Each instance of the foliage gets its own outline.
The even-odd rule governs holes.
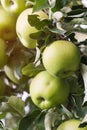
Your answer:
[[[40,20],[37,15],[29,15],[29,19],[28,20],[31,25],[36,27],[39,31],[37,33],[33,33],[29,36],[34,39],[37,39],[37,48],[33,49],[29,49],[24,47],[21,45],[19,40],[17,39],[16,38],[14,42],[8,42],[7,40],[7,54],[9,57],[9,64],[6,64],[0,71],[0,76],[4,75],[5,93],[1,96],[0,97],[0,130],[56,130],[56,129],[61,122],[68,119],[73,118],[81,119],[82,121],[81,127],[82,125],[82,127],[87,124],[87,8],[83,5],[81,0],[55,0],[54,2],[50,0],[26,0],[27,3],[31,3],[34,12],[39,10],[43,10],[48,14],[49,18],[48,20]],[[29,86],[31,81],[34,76],[44,69],[41,58],[44,48],[48,45],[53,41],[59,39],[64,39],[69,40],[75,44],[80,50],[81,54],[81,62],[80,67],[76,74],[71,77],[67,79],[69,81],[70,85],[70,93],[67,104],[59,106],[55,106],[55,107],[48,110],[42,110],[36,107],[31,100],[31,98],[29,94]],[[13,74],[15,78],[16,76],[17,82],[12,81],[7,75],[5,71],[5,67],[10,64],[11,65],[12,63]],[[58,13],[61,12],[61,18],[58,19],[59,16]]]

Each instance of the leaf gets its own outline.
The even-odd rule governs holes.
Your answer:
[[[39,30],[41,30],[46,26],[51,26],[52,25],[52,21],[48,19],[45,19],[41,20],[37,17],[39,16],[35,14],[33,15],[28,15],[28,20],[30,25],[33,26]]]
[[[38,32],[30,34],[30,36],[32,39],[41,40],[45,38],[46,36],[45,32],[41,31],[38,31]]]
[[[41,10],[45,8],[49,7],[48,0],[35,0],[35,5],[33,7],[33,11],[36,11]]]
[[[63,110],[69,118],[72,118],[73,116],[73,114],[63,105],[61,105]]]
[[[44,130],[44,119],[45,113],[40,111],[41,110],[36,110],[31,113],[26,117],[24,117],[21,121],[19,125],[19,130]]]
[[[34,76],[40,72],[40,71],[44,70],[44,68],[41,64],[37,66],[34,65],[34,63],[29,63],[29,64],[24,67],[23,66],[22,73],[22,74],[30,77]]]
[[[87,126],[87,114],[86,114],[81,123],[79,127],[81,128],[82,127]]]
[[[59,113],[52,108],[51,110],[50,108],[45,116],[44,125],[45,123],[45,130],[52,130],[52,127],[56,126],[55,125],[55,123],[58,119],[59,121],[60,116]]]
[[[16,78],[18,77],[16,77],[14,72],[15,72],[10,66],[6,65],[5,64],[4,69],[7,76],[8,74],[8,78],[12,80],[14,83],[19,84],[19,79]]]
[[[81,71],[84,82],[85,92],[84,91],[85,94],[83,104],[83,106],[87,105],[87,65],[83,64],[82,63],[81,69],[82,67],[82,71]]]
[[[48,28],[50,32],[55,33],[53,34],[57,34],[64,35],[64,32],[66,32],[55,27],[52,28]]]
[[[61,22],[61,24],[62,28],[66,30],[65,36],[66,35],[67,36],[71,34],[71,33],[78,32],[84,33],[87,34],[87,29],[86,28],[82,28],[81,25],[84,24],[82,25],[87,25],[87,24],[86,20],[83,20],[83,18],[74,18],[73,20],[69,21],[66,22],[66,21]]]
[[[4,119],[6,115],[6,112],[5,112],[1,114],[0,115],[0,119]]]
[[[67,4],[68,0],[56,0],[55,6],[52,8],[52,11],[55,12],[61,9],[62,8]]]
[[[69,16],[72,15],[77,15],[82,13],[87,12],[87,8],[81,8],[79,9],[78,7],[77,9],[73,10],[66,14]]]
[[[4,125],[2,121],[0,119],[0,130],[7,130]]]
[[[23,117],[25,113],[24,109],[25,105],[23,101],[22,102],[21,98],[15,96],[11,96],[8,101],[9,106],[16,112],[21,116]]]

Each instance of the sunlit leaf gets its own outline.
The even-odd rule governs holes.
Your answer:
[[[87,114],[86,114],[80,125],[80,127],[82,127],[87,126]]]
[[[36,66],[32,63],[29,63],[29,64],[25,66],[22,70],[23,75],[29,76],[30,77],[34,76],[40,72],[40,71],[44,70],[44,67],[42,65]]]

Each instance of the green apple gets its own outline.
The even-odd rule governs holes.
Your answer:
[[[15,39],[16,37],[16,28],[15,30],[16,26],[16,17],[5,11],[1,5],[0,8],[0,37],[4,39],[4,40],[11,41]]]
[[[31,98],[35,105],[42,109],[47,109],[53,107],[57,105],[63,104],[63,103],[67,102],[68,97],[69,93],[69,86],[65,79],[61,79],[57,77],[55,77],[51,75],[46,71],[42,71],[33,78],[35,79],[32,79],[30,86],[30,94]]]
[[[6,11],[13,14],[19,15],[23,10],[27,8],[26,4],[26,0],[1,0],[1,4]]]
[[[64,40],[58,40],[56,41],[55,41],[51,44],[46,47],[42,55],[43,55],[42,58],[43,64],[47,71],[51,74],[57,76],[63,77],[63,78],[67,77],[71,75],[76,71],[79,69],[80,61],[80,52],[77,46],[74,44],[68,41]]]
[[[8,61],[8,57],[6,53],[6,44],[4,40],[0,38],[0,69],[4,67],[4,66],[7,62]]]
[[[38,30],[34,27],[31,26],[28,21],[28,15],[35,14],[37,14],[40,19],[43,19],[46,18],[44,19],[48,18],[47,14],[42,11],[39,11],[35,13],[33,13],[33,9],[31,8],[27,8],[29,9],[25,9],[19,16],[17,20],[16,27],[16,29],[17,35],[19,39],[24,46],[28,48],[35,48],[36,46],[37,41],[36,40],[31,38],[29,35],[32,33],[38,32]]]
[[[87,130],[87,127],[82,127],[84,128],[79,127],[79,126],[81,122],[80,120],[74,119],[70,119],[66,121],[59,125],[60,126],[56,129],[59,130]]]

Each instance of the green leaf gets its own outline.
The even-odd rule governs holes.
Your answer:
[[[4,119],[6,115],[6,112],[5,112],[1,114],[0,115],[0,119]]]
[[[45,8],[49,7],[48,0],[34,0],[36,1],[34,6],[33,7],[33,11],[36,11],[41,10]]]
[[[44,70],[43,66],[41,64],[37,66],[36,66],[32,63],[30,63],[24,67],[23,66],[22,73],[22,74],[30,77],[34,76],[40,72],[40,71]]]
[[[30,37],[33,39],[40,40],[45,39],[46,35],[45,32],[41,31],[38,31],[38,32],[30,34]]]
[[[44,126],[44,120],[45,112],[41,112],[40,110],[36,110],[31,113],[26,117],[22,119],[19,125],[19,130],[44,130],[45,129]]]
[[[24,109],[25,105],[25,104],[21,99],[21,98],[15,96],[11,96],[8,101],[9,106],[16,112],[21,116],[23,117],[25,113]]]
[[[30,15],[28,16],[28,20],[30,25],[33,26],[39,30],[42,30],[45,26],[49,26],[52,25],[52,21],[48,19],[41,20],[37,17],[39,16],[35,14],[34,15]]]
[[[59,29],[55,27],[51,28],[48,28],[50,32],[54,33],[56,35],[57,34],[64,35],[64,31]]]
[[[62,8],[67,4],[68,0],[56,0],[55,6],[52,8],[52,11],[55,12],[61,9]]]

